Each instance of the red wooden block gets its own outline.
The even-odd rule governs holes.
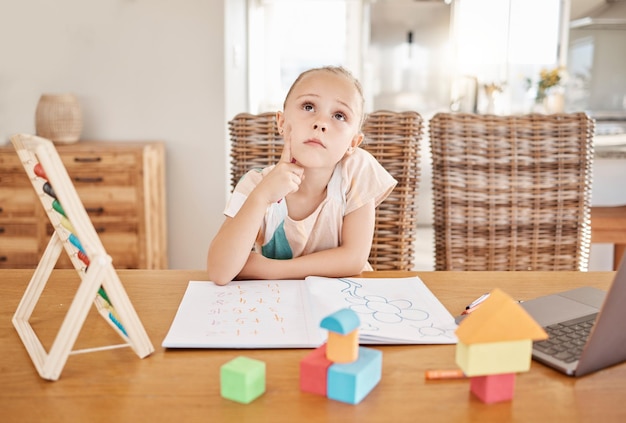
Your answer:
[[[334,363],[326,358],[326,344],[324,344],[307,355],[300,361],[300,388],[302,391],[325,396],[327,395],[327,380],[328,368]]]
[[[514,393],[515,378],[516,374],[514,373],[507,373],[503,374],[497,374],[471,377],[470,384],[470,390],[475,395],[483,402],[488,404],[503,401],[512,400]]]

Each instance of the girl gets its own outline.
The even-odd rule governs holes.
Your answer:
[[[277,112],[277,127],[284,140],[282,155],[278,163],[262,170],[250,170],[236,186],[225,210],[226,219],[211,244],[208,252],[207,267],[210,280],[223,286],[233,279],[300,279],[312,275],[332,277],[352,276],[371,269],[367,261],[373,237],[375,207],[383,201],[397,183],[369,153],[358,147],[362,141],[361,125],[364,119],[364,99],[360,83],[342,67],[324,67],[307,70],[298,77],[288,92],[281,112]]]

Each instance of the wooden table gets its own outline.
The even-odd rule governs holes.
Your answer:
[[[378,347],[383,353],[382,381],[361,403],[355,406],[299,391],[299,360],[310,350],[164,350],[160,345],[168,330],[189,280],[204,280],[206,275],[201,271],[151,270],[118,270],[119,274],[157,351],[142,361],[128,347],[70,356],[58,382],[49,382],[39,377],[10,320],[32,273],[28,270],[0,270],[0,420],[4,422],[159,422],[163,421],[192,422],[282,422],[315,421],[401,422],[408,421],[448,422],[488,421],[544,422],[607,422],[626,421],[626,363],[577,379],[566,377],[533,361],[531,371],[517,375],[513,401],[486,405],[469,394],[469,380],[425,381],[424,371],[433,368],[454,368],[455,345],[390,346]],[[423,281],[453,314],[460,312],[468,302],[497,286],[517,299],[523,300],[568,288],[588,285],[607,289],[614,272],[417,272]],[[219,367],[239,354],[265,361],[267,366],[267,392],[251,404],[244,405],[221,398],[219,386]],[[79,279],[72,270],[56,270],[30,321],[45,346],[55,334]],[[76,349],[119,343],[119,338],[94,310],[90,315],[77,342]],[[383,272],[374,275],[386,277],[416,274]]]

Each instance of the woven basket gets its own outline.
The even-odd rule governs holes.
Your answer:
[[[50,140],[56,143],[72,143],[77,142],[80,138],[82,127],[82,112],[77,98],[72,94],[43,94],[40,98],[36,111],[36,131],[37,135]]]

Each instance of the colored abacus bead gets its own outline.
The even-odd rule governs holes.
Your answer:
[[[89,266],[90,262],[89,259],[86,254],[82,251],[78,251],[77,257],[87,266]]]
[[[46,174],[43,168],[40,163],[37,163],[34,167],[33,169],[35,174],[36,175],[42,178],[47,180],[48,179]]]
[[[55,192],[49,182],[46,182],[43,186],[43,191],[50,196],[56,199],[57,197]]]
[[[66,217],[67,217],[64,210],[59,202],[55,199],[52,204],[53,209],[63,216]]]

